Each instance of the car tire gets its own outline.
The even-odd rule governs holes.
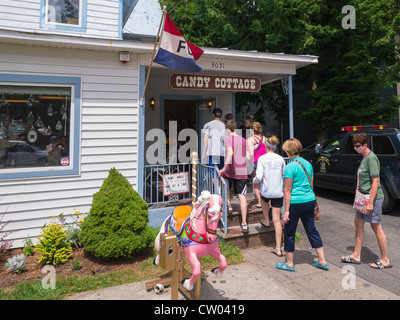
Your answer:
[[[388,213],[394,208],[395,202],[394,198],[391,195],[388,189],[383,181],[381,181],[381,184],[382,190],[384,194],[384,201],[382,207],[382,213],[384,214]]]
[[[37,163],[38,166],[41,167],[47,165],[47,161],[48,162],[46,158],[40,158]]]

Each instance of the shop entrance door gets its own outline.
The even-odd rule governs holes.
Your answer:
[[[164,130],[166,137],[166,151],[169,156],[167,163],[178,163],[180,162],[176,153],[175,159],[171,159],[171,156],[169,152],[170,147],[176,142],[177,149],[176,152],[178,152],[183,145],[188,142],[190,138],[187,137],[186,141],[174,141],[179,137],[179,133],[184,129],[191,129],[195,131],[195,132],[199,132],[198,127],[198,121],[196,105],[196,100],[165,100],[164,105]],[[170,137],[170,131],[172,134],[175,127],[176,129],[177,133],[176,137],[173,133]],[[190,158],[190,154],[185,155]]]

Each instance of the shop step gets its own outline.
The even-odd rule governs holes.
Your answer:
[[[233,212],[227,214],[228,228],[231,227],[236,226],[240,226],[242,219],[240,210],[240,206],[238,205],[233,204]],[[255,224],[260,222],[264,217],[263,213],[261,208],[256,208],[253,210],[248,210],[247,213],[247,223],[250,224]],[[272,218],[271,209],[269,213],[270,222],[272,223]],[[250,207],[252,206],[247,206]]]
[[[275,245],[275,231],[272,225],[270,228],[265,228],[258,223],[248,224],[249,229],[249,233],[243,233],[240,226],[229,227],[227,234],[224,234],[222,230],[217,230],[218,237],[221,242],[227,243],[231,243],[236,246],[242,249],[253,247],[262,246],[271,246]]]

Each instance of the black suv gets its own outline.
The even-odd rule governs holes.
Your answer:
[[[352,136],[358,133],[366,133],[369,138],[369,147],[377,156],[380,162],[380,180],[385,199],[383,205],[383,213],[387,213],[393,209],[396,199],[400,199],[400,133],[398,129],[389,129],[384,126],[373,126],[369,128],[361,127],[345,127],[341,128],[342,132],[334,136],[321,146],[317,144],[313,152],[301,154],[304,158],[312,163],[314,170],[314,186],[352,193],[355,193],[356,185],[356,176],[359,165],[362,159],[362,155],[356,153],[352,143]]]

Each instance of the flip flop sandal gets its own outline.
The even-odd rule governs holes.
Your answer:
[[[262,219],[261,218],[260,223],[263,227],[267,229],[271,228],[270,224],[269,226],[268,226],[263,223],[264,219]]]
[[[294,264],[293,266],[288,266],[286,261],[282,263],[277,263],[276,266],[277,269],[282,270],[294,272],[295,270]]]
[[[257,204],[255,204],[254,207],[257,208],[262,208],[262,206]]]
[[[344,257],[345,258],[340,260],[344,263],[360,264],[362,263],[360,261],[356,261],[356,260],[350,257],[350,255],[347,255]]]
[[[282,250],[278,250],[275,248],[273,249],[271,249],[271,253],[272,253],[278,256],[278,257],[282,257],[284,256],[282,252],[280,251]]]
[[[314,261],[312,264],[314,267],[319,268],[323,270],[328,271],[329,269],[329,265],[327,263],[323,264],[320,264],[319,261]]]
[[[385,269],[392,268],[392,265],[390,264],[386,266],[384,265],[383,265],[379,260],[375,262],[376,267],[371,264],[370,265],[371,268],[376,269]]]

